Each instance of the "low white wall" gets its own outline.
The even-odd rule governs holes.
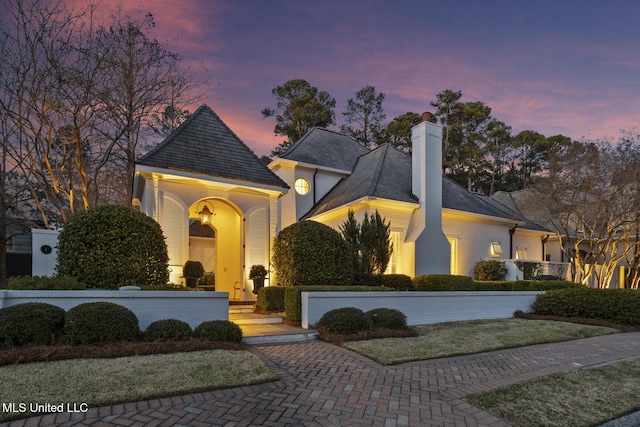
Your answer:
[[[29,302],[41,302],[51,304],[68,310],[80,304],[89,302],[106,301],[121,305],[130,309],[138,317],[140,329],[144,331],[150,323],[154,321],[172,318],[184,321],[194,328],[204,321],[219,320],[228,320],[228,292],[151,291],[118,291],[112,290],[48,291],[3,290],[0,293],[0,308],[6,307]]]
[[[304,329],[316,324],[325,313],[335,308],[354,307],[367,311],[376,308],[385,308],[398,309],[406,315],[408,325],[428,324],[452,321],[506,318],[512,317],[513,313],[518,310],[529,312],[536,296],[543,291],[520,292],[509,292],[497,291],[475,292],[459,291],[455,292],[302,292],[301,296],[302,302],[301,322]]]

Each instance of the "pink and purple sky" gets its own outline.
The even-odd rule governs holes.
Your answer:
[[[368,1],[238,0],[127,0],[125,9],[138,7],[153,14],[157,23],[155,37],[184,58],[182,62],[196,71],[196,78],[208,80],[201,102],[208,104],[257,155],[267,154],[284,138],[273,136],[275,118],[262,119],[261,108],[276,106],[270,89],[298,77],[336,97],[336,117],[339,127],[347,100],[368,84],[387,95],[383,105],[388,121],[408,111],[419,113],[433,109],[429,104],[444,89],[462,90],[464,101],[481,101],[493,108],[493,116],[512,126],[514,133],[531,128],[547,136],[561,133],[576,139],[618,138],[622,129],[640,128],[640,2],[633,0],[600,1],[592,0],[451,0],[372,0]]]

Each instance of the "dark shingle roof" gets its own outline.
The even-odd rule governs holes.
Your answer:
[[[371,151],[349,137],[323,128],[314,127],[279,157],[285,159],[308,163],[315,165],[350,171],[353,169],[355,164],[359,157]]]
[[[214,177],[219,177],[288,188],[288,185],[264,165],[260,160],[215,113],[208,105],[202,105],[183,123],[162,142],[148,153],[140,158],[137,163],[141,165],[167,169],[199,173]]]
[[[412,159],[387,143],[360,157],[357,162],[352,174],[343,179],[312,208],[308,213],[304,215],[303,219],[331,210],[367,196],[413,203],[417,203],[417,199],[412,193]],[[443,192],[443,207],[455,210],[496,217],[526,223],[522,228],[545,231],[546,229],[530,222],[526,218],[486,196],[470,192],[443,176],[442,188]]]
[[[411,159],[388,144],[385,144],[362,156],[358,159],[352,174],[338,182],[331,191],[324,196],[302,219],[319,214],[368,196],[414,203],[418,202],[411,192]]]

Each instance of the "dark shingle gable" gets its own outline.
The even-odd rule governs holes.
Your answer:
[[[148,153],[140,158],[137,164],[165,169],[199,173],[214,177],[218,177],[288,188],[288,185],[264,165],[258,157],[247,147],[210,107],[202,105],[183,123],[162,142]]]
[[[359,157],[371,151],[349,137],[323,128],[314,127],[279,157],[284,159],[302,162],[337,169],[351,171]]]

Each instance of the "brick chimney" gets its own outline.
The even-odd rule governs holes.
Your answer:
[[[423,121],[412,129],[412,190],[414,195],[418,197],[420,206],[413,214],[411,227],[415,236],[415,275],[430,274],[450,274],[450,245],[442,229],[442,128],[433,122],[433,114],[426,112],[423,116]]]

